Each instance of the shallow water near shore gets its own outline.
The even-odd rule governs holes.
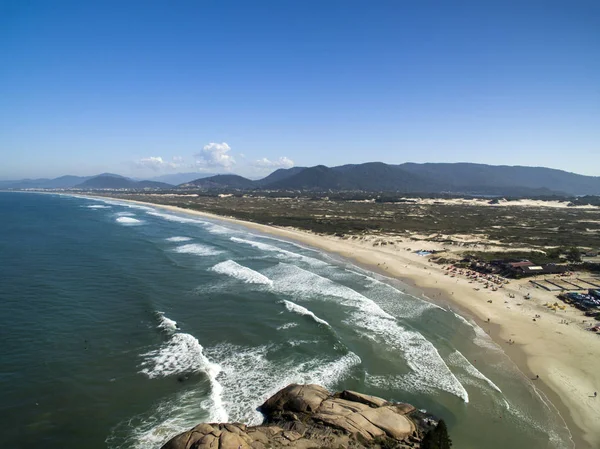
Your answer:
[[[292,382],[319,383],[332,390],[352,389],[417,406],[446,420],[456,448],[572,448],[569,432],[551,404],[487,336],[482,329],[454,313],[407,293],[405,285],[332,258],[323,253],[222,222],[116,201],[53,195],[0,193],[1,336],[0,357],[0,419],[3,437],[8,448],[41,443],[48,447],[129,448],[158,448],[172,436],[202,421],[239,421],[256,425],[262,418],[255,408],[274,392]]]

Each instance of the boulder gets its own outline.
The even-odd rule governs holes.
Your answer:
[[[326,389],[318,385],[311,384],[307,385],[291,384],[278,392],[264,403],[260,406],[260,410],[267,415],[276,412],[282,412],[286,411],[293,412],[313,412],[317,410],[321,404],[330,394]]]
[[[221,434],[219,441],[219,449],[250,449],[250,445],[238,434],[226,431]]]
[[[397,413],[394,408],[389,406],[375,409],[371,409],[362,413],[362,416],[366,418],[369,422],[383,430],[389,436],[395,439],[401,440],[409,436],[415,431],[416,427],[413,422],[404,415]]]
[[[352,391],[332,394],[321,386],[292,384],[278,392],[266,401],[260,408],[265,416],[265,424],[248,427],[241,423],[199,424],[189,431],[174,437],[164,445],[161,449],[263,449],[285,447],[297,449],[350,447],[355,448],[367,448],[375,444],[402,447],[419,443],[422,433],[422,412],[416,412],[414,407],[409,404],[395,404],[380,398]],[[410,418],[415,413],[415,419]]]
[[[349,401],[358,402],[368,405],[372,407],[381,407],[389,404],[389,402],[381,398],[352,391],[346,390],[341,393],[340,397]]]

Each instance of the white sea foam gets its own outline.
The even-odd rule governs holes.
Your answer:
[[[109,209],[112,207],[105,205],[88,205],[87,208],[94,209]]]
[[[176,374],[197,372],[204,371],[211,374],[218,374],[218,365],[213,365],[206,358],[203,353],[203,349],[196,338],[189,334],[183,333],[174,333],[171,338],[158,349],[142,354],[144,360],[141,365],[143,368],[140,372],[144,373],[150,378],[155,378],[168,376]]]
[[[261,251],[274,252],[279,253],[277,257],[286,258],[291,258],[299,260],[313,266],[324,266],[329,264],[321,260],[300,254],[277,247],[278,246],[271,245],[261,242],[235,237],[231,237],[230,240],[234,242],[248,245],[261,250]]]
[[[135,214],[131,212],[124,212],[123,211],[115,213],[115,216],[120,217],[135,217]]]
[[[375,298],[379,304],[384,305],[387,311],[392,312],[395,316],[405,318],[416,318],[421,316],[425,311],[435,309],[444,310],[444,309],[430,302],[407,293],[403,292],[392,286],[369,276],[364,277],[370,282],[369,291],[369,295]]]
[[[468,320],[464,317],[459,314],[455,313],[457,312],[452,312],[457,319],[458,319],[468,326],[474,329],[475,327],[475,326],[472,322]]]
[[[309,344],[317,344],[320,342],[317,340],[293,340],[285,342],[292,347]]]
[[[290,323],[286,323],[277,327],[277,330],[283,330],[295,327],[299,326],[297,325],[299,324],[292,322],[288,322]]]
[[[270,279],[262,274],[247,267],[241,265],[232,260],[228,260],[215,265],[210,269],[212,271],[229,276],[242,281],[246,283],[257,284],[272,285],[273,283]]]
[[[498,351],[503,351],[491,338],[481,327],[477,325],[472,325],[476,335],[474,341],[475,344],[483,348]]]
[[[213,234],[220,235],[227,235],[235,232],[235,231],[229,228],[223,226],[210,223],[207,223],[207,225],[206,230],[209,232]]]
[[[271,236],[254,234],[250,233],[251,236],[263,239],[277,241],[285,244],[294,246],[303,250],[309,251],[317,253],[322,254],[319,250],[302,245],[294,242],[282,239],[281,239]]]
[[[334,282],[328,279],[295,266],[281,263],[266,271],[274,283],[275,290],[293,295],[300,300],[309,297],[315,299],[334,299],[351,310],[350,316],[345,322],[386,347],[401,352],[412,371],[409,375],[403,376],[403,381],[413,384],[415,388],[426,389],[437,388],[455,395],[468,402],[468,393],[440,356],[435,346],[419,333],[407,330],[398,324],[396,319],[382,309],[377,303],[352,289]]]
[[[191,244],[186,244],[178,247],[173,250],[178,253],[191,254],[199,256],[208,256],[217,255],[222,253],[222,251],[216,249],[208,246],[196,243]]]
[[[121,216],[116,218],[116,222],[117,222],[124,225],[138,225],[144,223],[140,220],[127,216]]]
[[[202,220],[197,219],[188,217],[182,217],[182,216],[159,212],[153,209],[147,210],[147,214],[158,217],[162,218],[169,221],[181,223],[189,223],[206,224],[206,222]]]
[[[179,330],[178,325],[177,327],[177,322],[165,316],[164,312],[157,312],[157,315],[159,319],[159,323],[158,327],[163,330],[170,333],[173,333]]]
[[[228,417],[222,402],[223,387],[216,379],[221,369],[219,365],[210,361],[203,353],[203,348],[197,339],[190,334],[177,332],[176,322],[168,318],[163,313],[160,327],[164,326],[170,328],[172,332],[170,338],[158,349],[149,351],[141,355],[144,359],[140,365],[140,371],[151,379],[186,373],[203,373],[208,377],[211,387],[210,399],[212,414],[219,421],[226,422]]]
[[[355,312],[347,322],[356,328],[360,329],[376,342],[384,344],[386,348],[400,351],[411,370],[409,374],[395,377],[398,385],[411,386],[416,390],[430,392],[434,389],[439,389],[450,393],[460,398],[465,402],[469,402],[468,394],[464,387],[448,367],[433,344],[418,332],[405,329],[395,321],[378,316],[363,312]]]
[[[497,351],[501,351],[501,349],[482,328],[475,323],[456,313],[457,312],[452,312],[460,321],[472,328],[475,333],[475,337],[473,341],[475,344],[483,348]]]
[[[329,323],[315,315],[314,313],[306,308],[287,300],[282,301],[285,305],[287,310],[294,313],[305,316],[309,316],[316,322],[325,326],[330,327]]]
[[[173,242],[184,242],[192,240],[190,237],[177,236],[173,236],[175,237],[166,238],[166,241]]]
[[[269,278],[273,280],[275,289],[283,293],[294,295],[299,300],[303,300],[308,298],[319,299],[333,299],[346,306],[357,308],[382,317],[393,319],[393,317],[384,311],[372,300],[364,296],[352,289],[343,285],[339,284],[319,275],[303,269],[294,265],[280,263],[276,266],[265,270]]]
[[[174,436],[188,430],[199,422],[216,422],[220,420],[209,411],[207,415],[202,409],[206,405],[203,400],[203,395],[208,393],[198,389],[193,389],[178,394],[162,401],[147,412],[125,420],[112,429],[111,433],[106,440],[108,449],[159,449]]]
[[[159,448],[171,438],[195,425],[201,419],[210,422],[228,422],[229,418],[223,403],[223,388],[217,379],[221,369],[219,365],[211,362],[204,354],[202,346],[192,335],[177,332],[176,322],[168,318],[161,312],[157,312],[160,321],[159,328],[168,330],[172,337],[158,349],[143,354],[144,360],[141,364],[142,372],[150,378],[154,378],[183,373],[200,372],[206,374],[210,387],[208,398],[203,400],[205,392],[195,388],[178,395],[175,399],[164,400],[151,413],[142,415],[120,423],[106,440],[111,448],[136,449]],[[198,416],[201,409],[207,410],[208,415]],[[129,434],[127,438],[120,436],[125,433]]]
[[[102,199],[102,200],[95,198],[89,198],[91,199],[102,202],[103,203],[115,206],[119,206],[126,207],[132,209],[142,210],[146,211],[150,211],[155,210],[154,208],[147,206],[131,203],[126,201],[110,200]]]
[[[269,358],[270,347],[264,346],[256,348],[244,348],[228,345],[220,345],[207,351],[211,357],[218,361],[223,368],[218,378],[224,388],[224,394],[223,398],[226,409],[231,420],[251,424],[260,424],[264,417],[255,409],[262,403],[280,389],[292,383],[316,383],[331,389],[335,388],[336,384],[347,376],[350,370],[361,363],[360,357],[351,352],[337,359],[312,358],[304,362],[300,362],[292,360],[278,361]]]

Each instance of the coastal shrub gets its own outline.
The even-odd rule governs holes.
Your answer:
[[[567,260],[572,263],[581,262],[581,251],[576,247],[572,247],[567,250],[565,255],[566,255]]]
[[[444,421],[440,420],[437,426],[429,431],[422,440],[421,445],[421,449],[450,449],[452,445],[451,439],[448,434],[447,427]]]

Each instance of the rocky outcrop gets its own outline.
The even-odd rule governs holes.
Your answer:
[[[375,447],[418,448],[425,427],[433,422],[409,404],[389,402],[381,398],[350,391],[332,394],[321,386],[292,384],[278,392],[259,407],[266,419],[262,425],[250,427],[239,423],[200,424],[192,429],[175,437],[165,444],[161,449],[262,449],[284,447],[303,449],[316,448],[358,448]]]

